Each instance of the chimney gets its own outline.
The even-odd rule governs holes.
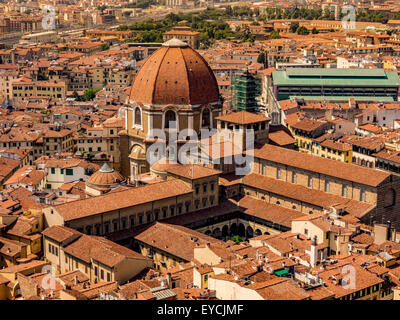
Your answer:
[[[388,221],[387,222],[388,229],[387,234],[387,240],[391,241],[392,239],[392,225],[390,220]]]
[[[357,104],[354,98],[352,96],[349,100],[349,107],[352,108],[356,108],[357,106]]]
[[[315,267],[317,262],[318,256],[317,240],[317,236],[314,236],[312,242],[311,241],[310,256],[310,261],[311,267]]]
[[[172,283],[171,274],[172,273],[167,273],[166,277],[167,279],[167,285],[170,289]]]

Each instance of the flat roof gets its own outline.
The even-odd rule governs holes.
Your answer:
[[[370,86],[375,87],[391,87],[400,85],[398,74],[395,72],[391,72],[380,69],[337,69],[315,68],[290,68],[286,70],[274,71],[272,72],[273,84],[281,86],[329,86],[342,87],[349,86],[366,87]]]
[[[329,101],[333,101],[348,102],[349,98],[354,98],[355,101],[362,102],[393,102],[395,101],[392,96],[323,96],[319,95],[315,96],[303,96],[295,95],[293,96],[289,96],[290,101],[291,100],[299,99],[303,99],[306,101],[322,101],[324,100]]]

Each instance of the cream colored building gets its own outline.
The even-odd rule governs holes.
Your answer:
[[[119,283],[123,283],[129,280],[147,267],[152,267],[152,261],[144,256],[104,238],[90,236],[82,234],[75,230],[66,227],[54,226],[43,231],[44,239],[43,238],[44,256],[52,265],[56,270],[57,274],[75,270],[78,270],[85,274],[92,281],[116,281]]]

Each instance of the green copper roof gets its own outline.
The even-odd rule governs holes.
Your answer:
[[[315,68],[289,68],[283,71],[273,71],[272,76],[274,85],[283,86],[325,86],[344,87],[348,86],[353,87],[361,87],[365,86],[380,87],[388,87],[399,86],[400,84],[399,78],[396,72],[389,72],[382,69],[337,69]]]
[[[274,275],[280,276],[288,274],[288,271],[285,269],[281,269],[283,270],[279,270],[274,272],[276,274]]]
[[[299,99],[303,99],[306,101],[340,101],[347,102],[350,98],[354,98],[356,101],[363,102],[394,102],[394,100],[392,96],[319,96],[307,96],[296,95],[288,97],[291,100]]]

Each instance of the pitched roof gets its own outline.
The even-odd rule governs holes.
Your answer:
[[[234,112],[229,114],[216,117],[217,120],[222,121],[238,124],[242,124],[242,125],[261,122],[268,121],[271,119],[269,118],[263,114],[258,114],[252,113],[245,111],[241,111],[239,112]]]
[[[145,243],[150,246],[154,247],[188,261],[192,260],[194,257],[194,248],[200,245],[208,243],[220,242],[220,241],[204,234],[182,226],[181,226],[157,222],[135,235],[135,239]]]
[[[306,170],[311,172],[315,172],[333,177],[374,187],[378,186],[380,184],[391,175],[390,173],[383,171],[359,166],[316,156],[267,144],[258,149],[254,149],[254,157],[271,161]]]
[[[288,209],[278,205],[268,203],[264,201],[253,198],[249,196],[244,196],[238,203],[240,208],[243,213],[249,214],[274,223],[291,228],[291,221],[296,218],[304,216],[304,214],[295,210]]]
[[[133,206],[153,201],[191,193],[192,189],[183,181],[176,179],[169,180],[144,186],[107,194],[95,197],[76,201],[69,203],[58,205],[53,207],[64,219],[66,221],[77,219],[89,216]]]
[[[311,204],[322,208],[327,209],[333,206],[340,206],[349,213],[357,217],[361,217],[375,207],[374,205],[342,197],[332,194],[283,181],[253,173],[243,177],[241,182],[245,185],[289,198],[299,200],[305,203]]]
[[[102,237],[85,235],[73,229],[63,226],[54,226],[49,228],[48,228],[42,232],[44,235],[59,242],[61,242],[74,236],[73,241],[66,244],[63,249],[68,254],[78,258],[83,261],[90,263],[91,259],[98,261],[107,266],[113,267],[126,258],[145,260],[149,260],[146,257],[114,242],[113,242]]]
[[[206,177],[217,175],[218,175],[222,172],[220,171],[198,165],[176,165],[178,166],[169,167],[166,171],[169,173],[182,177],[190,179],[200,179]]]

